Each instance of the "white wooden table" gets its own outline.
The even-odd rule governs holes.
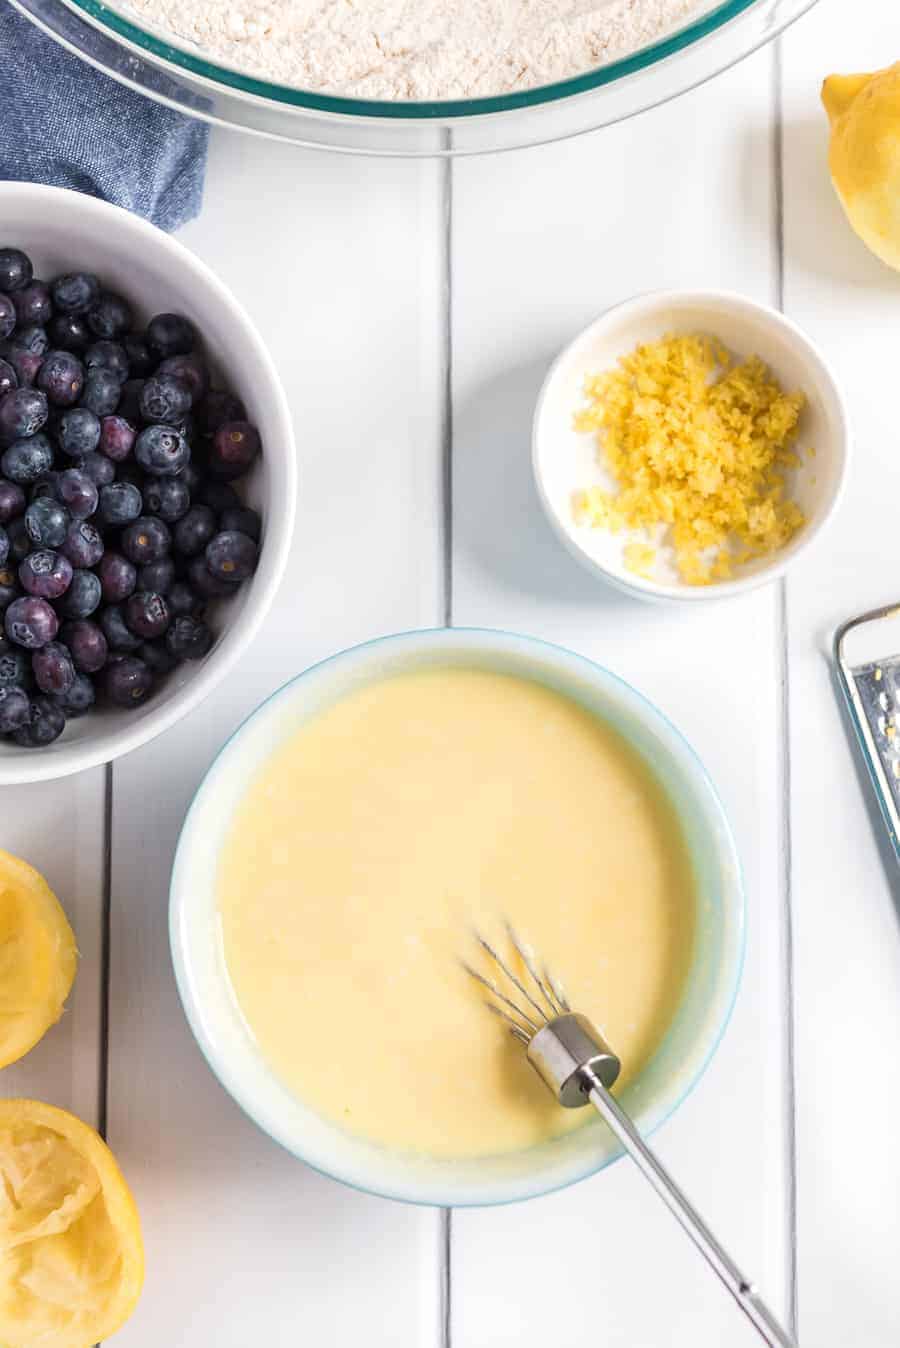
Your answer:
[[[723,791],[747,869],[750,951],[735,1017],[706,1078],[657,1138],[659,1149],[703,1211],[810,1348],[890,1348],[900,1337],[900,1067],[900,884],[885,872],[825,661],[831,630],[846,615],[898,596],[900,453],[897,412],[900,283],[850,236],[827,180],[819,81],[833,69],[870,69],[900,57],[900,12],[892,0],[824,0],[781,41],[695,93],[620,126],[551,148],[446,165],[333,158],[218,132],[213,137],[205,212],[183,237],[234,289],[266,333],[293,402],[302,474],[292,567],[257,650],[202,709],[145,750],[80,778],[1,792],[2,843],[43,869],[69,909],[83,957],[69,1015],[22,1064],[4,1074],[3,1093],[28,1093],[71,1108],[103,1127],[137,1193],[148,1248],[148,1285],[120,1348],[457,1347],[713,1348],[757,1342],[671,1221],[625,1163],[573,1189],[520,1207],[448,1214],[377,1201],[319,1177],[278,1149],[241,1114],[203,1065],[176,1000],[166,937],[167,879],[185,806],[226,733],[273,687],[324,654],[385,632],[445,623],[496,625],[552,639],[596,658],[638,685],[686,731]],[[782,306],[822,344],[846,384],[859,442],[848,495],[829,537],[779,585],[726,605],[674,612],[630,602],[598,587],[557,545],[539,512],[529,477],[528,429],[534,396],[552,353],[604,307],[641,289],[677,285],[725,286]]]

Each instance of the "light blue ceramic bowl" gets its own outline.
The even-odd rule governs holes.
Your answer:
[[[218,857],[234,811],[250,779],[277,746],[301,723],[359,686],[391,674],[436,666],[479,667],[536,680],[571,698],[615,727],[648,763],[678,810],[695,868],[698,903],[697,938],[685,992],[674,1021],[654,1058],[621,1097],[643,1132],[648,1135],[679,1105],[700,1077],[725,1029],[736,996],[744,950],[744,903],[739,860],[723,809],[702,764],[676,729],[643,697],[608,671],[564,649],[522,636],[478,629],[448,629],[395,635],[350,649],[306,671],[275,693],[242,724],[217,757],[192,803],[179,840],[171,882],[170,935],[177,982],[190,1025],[214,1073],[250,1117],[274,1139],[313,1167],[360,1189],[401,1200],[438,1205],[486,1205],[532,1197],[576,1181],[602,1168],[620,1153],[599,1119],[556,1141],[510,1155],[452,1162],[391,1152],[345,1132],[303,1105],[267,1067],[233,998],[224,963],[215,888]]]

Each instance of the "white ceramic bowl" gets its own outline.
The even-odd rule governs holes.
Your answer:
[[[619,589],[646,599],[701,602],[740,594],[776,578],[814,542],[838,506],[850,456],[848,418],[841,392],[822,354],[797,327],[777,311],[728,292],[659,291],[640,296],[609,310],[576,338],[553,363],[539,396],[533,425],[533,465],[538,494],[553,527],[567,548],[592,572]],[[625,568],[622,550],[632,540],[646,541],[644,533],[618,533],[575,523],[572,511],[572,491],[589,485],[614,485],[597,460],[595,433],[576,431],[572,422],[576,409],[584,405],[583,385],[586,375],[609,369],[639,344],[656,340],[669,332],[714,334],[737,356],[759,355],[772,369],[785,390],[802,390],[807,398],[797,443],[802,463],[789,487],[808,521],[783,550],[740,568],[733,579],[708,586],[690,586],[679,580],[668,547],[660,548],[655,579],[646,579]],[[814,458],[801,452],[814,447]]]
[[[530,1197],[575,1181],[603,1167],[619,1153],[611,1135],[599,1119],[554,1142],[506,1156],[464,1161],[436,1160],[390,1152],[353,1135],[304,1106],[266,1065],[232,994],[222,953],[216,886],[218,859],[234,813],[250,780],[274,750],[299,724],[361,685],[396,673],[446,665],[485,668],[539,681],[576,700],[625,736],[649,765],[679,813],[695,870],[698,906],[696,943],[684,995],[665,1039],[647,1067],[624,1091],[623,1102],[648,1134],[674,1110],[701,1075],[724,1030],[736,995],[743,955],[744,903],[738,856],[722,807],[700,762],[674,727],[638,693],[607,671],[578,655],[527,637],[473,629],[446,629],[393,636],[348,650],[316,666],[283,687],[249,717],[220,752],[192,803],[178,845],[171,882],[170,937],[179,991],[192,1029],[213,1071],[243,1109],[272,1137],[312,1166],[356,1187],[401,1200],[442,1205],[491,1204]]]
[[[0,741],[0,785],[60,777],[113,759],[156,737],[205,699],[239,657],[259,628],[284,570],[292,531],[296,491],[295,449],[288,405],[276,371],[262,339],[242,308],[215,275],[180,243],[134,215],[85,195],[53,188],[7,182],[0,184],[0,243],[21,246],[31,255],[38,276],[46,277],[77,268],[95,271],[106,285],[131,299],[144,322],[157,312],[178,311],[191,319],[200,331],[213,373],[246,401],[249,419],[259,427],[264,447],[260,462],[243,483],[245,497],[263,513],[264,531],[258,568],[253,578],[213,616],[219,637],[205,661],[186,663],[165,680],[147,703],[135,711],[103,710],[69,722],[60,739],[43,749],[26,749]]]

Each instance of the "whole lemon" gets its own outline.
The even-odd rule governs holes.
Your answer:
[[[830,168],[833,183],[852,227],[871,250],[891,267],[900,270],[900,67],[899,63],[873,74],[833,75],[824,81],[822,99],[831,123]]]

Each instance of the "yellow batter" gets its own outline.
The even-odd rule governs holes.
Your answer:
[[[695,909],[691,869],[675,813],[647,770],[619,736],[574,703],[534,682],[478,670],[447,668],[386,678],[343,699],[293,733],[248,786],[221,856],[218,885],[225,955],[236,998],[265,1058],[292,1090],[317,1111],[388,1147],[440,1157],[468,1157],[520,1149],[551,1138],[584,1121],[584,1114],[559,1108],[457,961],[473,957],[472,923],[496,937],[504,916],[549,963],[575,1007],[593,1018],[624,1062],[623,1082],[653,1053],[674,1012],[691,952]]]

